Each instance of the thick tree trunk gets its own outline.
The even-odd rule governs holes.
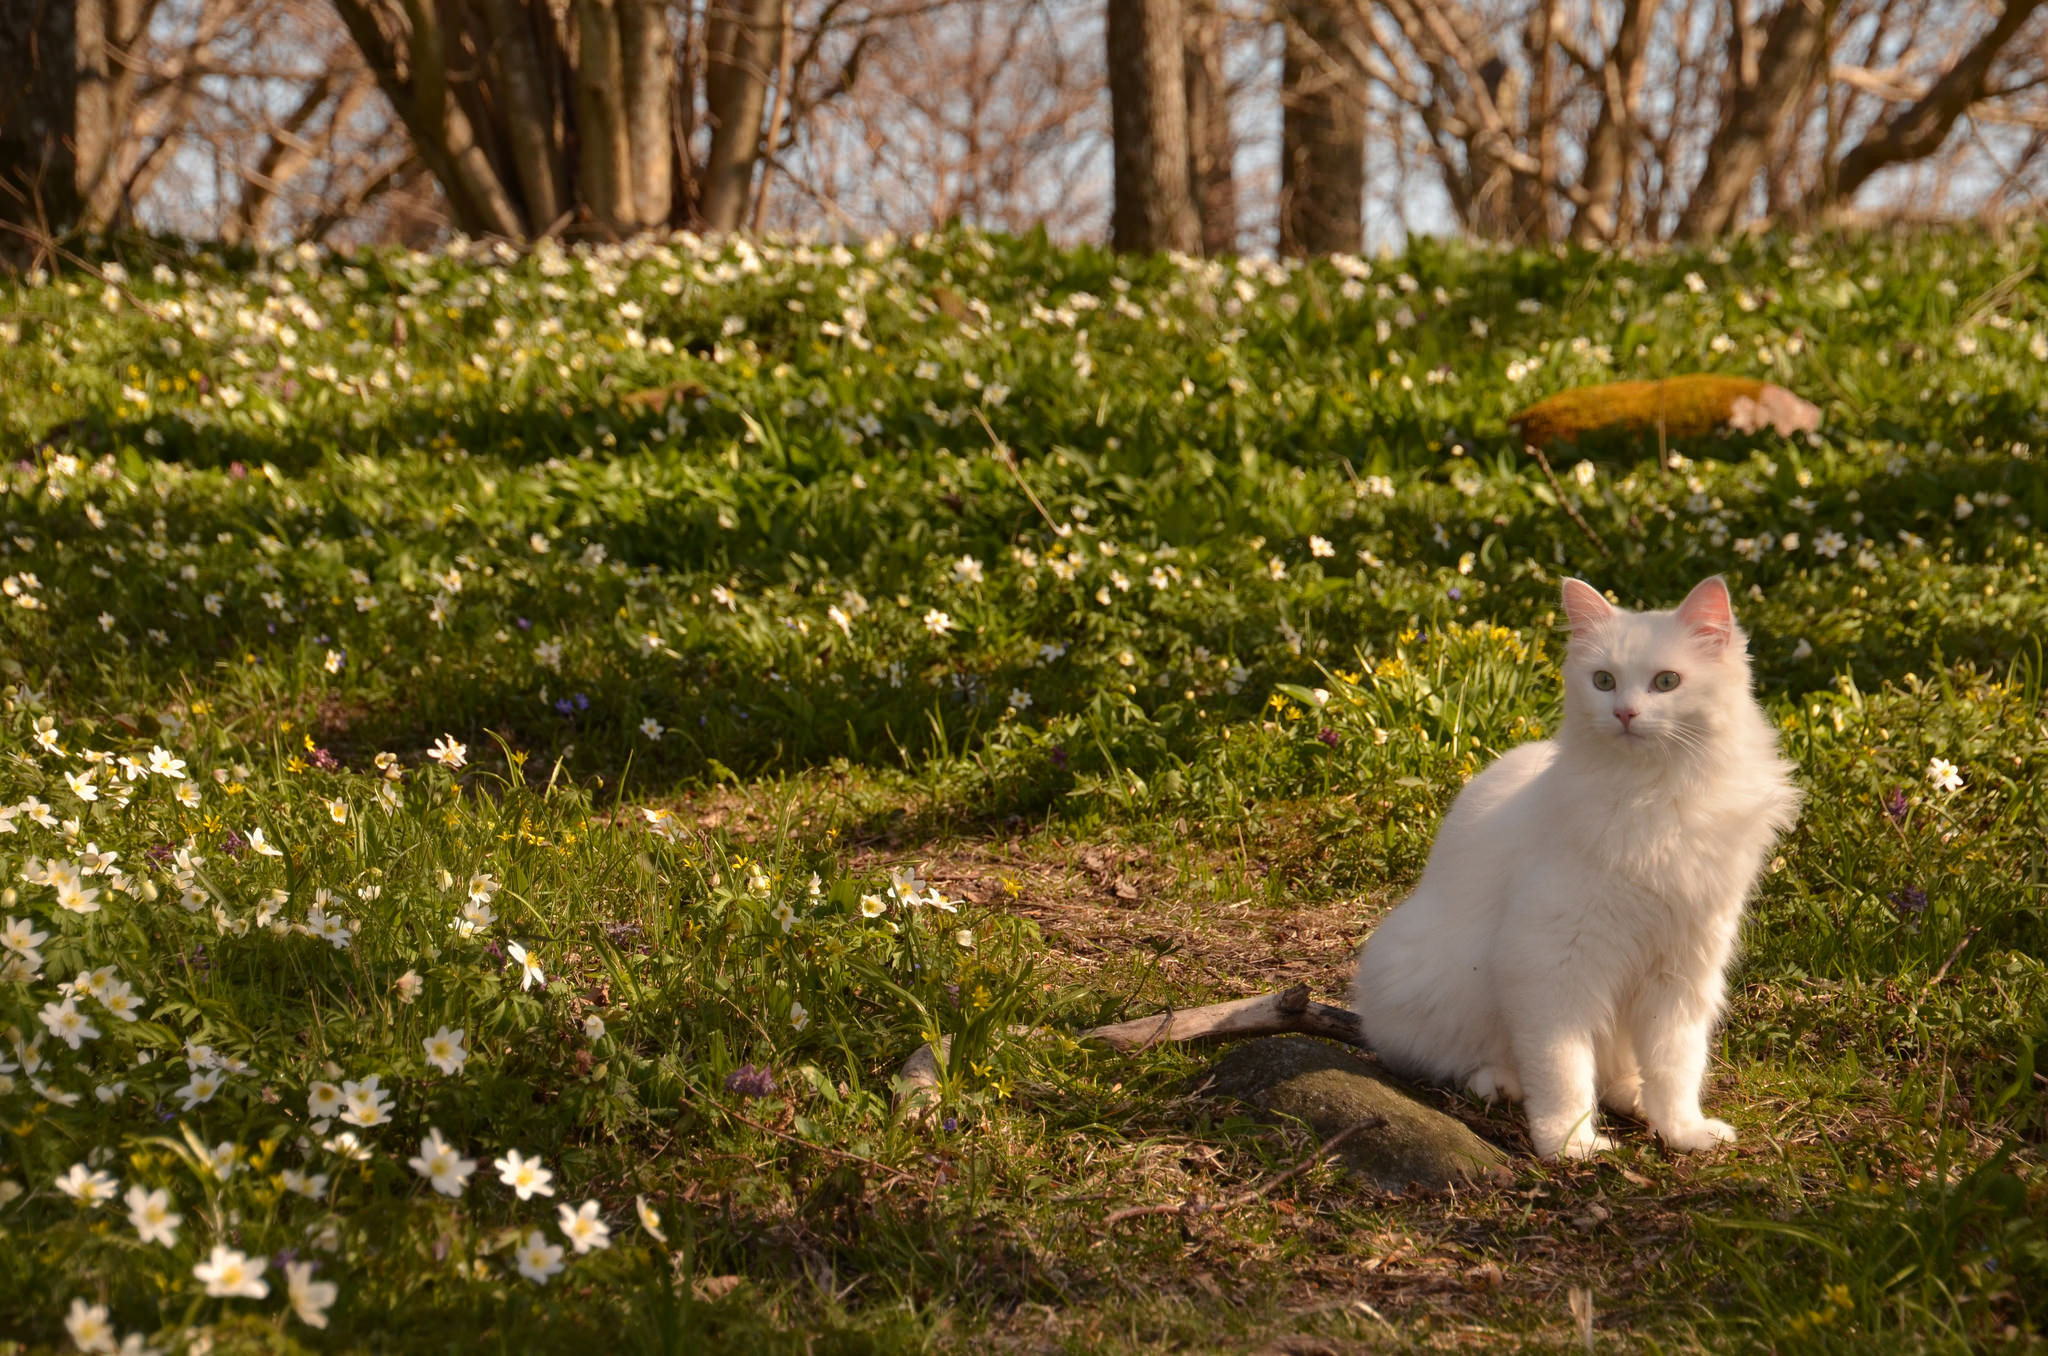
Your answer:
[[[1988,73],[1998,55],[2039,7],[2042,0],[2008,0],[1999,18],[1918,100],[1878,124],[1842,160],[1828,187],[1829,204],[1848,203],[1870,177],[1890,166],[1923,158],[1938,151],[1962,115],[1983,95]]]
[[[78,189],[78,164],[74,150],[78,107],[77,0],[12,0],[0,6],[0,221],[62,232],[78,221],[83,205]],[[18,237],[0,242],[10,254],[20,244]]]
[[[1681,216],[1675,233],[1682,238],[1699,239],[1724,233],[1733,227],[1756,178],[1785,131],[1787,116],[1825,66],[1836,0],[1787,0],[1772,20],[1757,56],[1754,79],[1733,90],[1707,153],[1705,166]]]
[[[526,216],[535,232],[547,231],[561,218],[569,198],[557,106],[543,53],[543,40],[552,49],[553,22],[545,13],[538,16],[518,0],[485,0],[486,19],[493,47],[495,72],[503,88],[507,143]]]
[[[1238,220],[1233,164],[1235,145],[1230,120],[1230,108],[1223,50],[1224,19],[1210,0],[1191,0],[1185,26],[1184,75],[1190,150],[1189,178],[1200,223],[1202,252],[1211,257],[1236,251]]]
[[[628,159],[635,227],[644,230],[666,223],[673,198],[671,92],[675,78],[676,57],[665,0],[621,0],[620,25],[623,42]]]
[[[715,0],[707,22],[706,105],[713,136],[701,188],[700,214],[708,231],[729,232],[740,228],[750,196],[753,173],[760,154],[762,121],[771,77],[779,61],[782,0]]]
[[[625,101],[625,65],[618,0],[574,0],[578,40],[577,83],[579,186],[597,232],[615,235],[629,234],[634,226],[632,167]]]
[[[1629,143],[1636,123],[1647,65],[1644,59],[1646,38],[1655,18],[1657,0],[1625,0],[1616,37],[1601,70],[1602,102],[1587,143],[1586,164],[1580,180],[1588,201],[1575,213],[1569,237],[1575,242],[1587,245],[1618,240],[1621,233],[1620,199],[1629,166]]]
[[[1202,231],[1189,183],[1190,152],[1184,75],[1183,16],[1181,0],[1107,0],[1107,51],[1112,113],[1114,185],[1112,244],[1116,250],[1130,252],[1193,251],[1200,249]]]
[[[1281,94],[1283,114],[1279,248],[1283,255],[1305,257],[1337,252],[1358,253],[1363,245],[1364,167],[1364,97],[1343,46],[1339,13],[1319,0],[1297,0],[1287,6]]]

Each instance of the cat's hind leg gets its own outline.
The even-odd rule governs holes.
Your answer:
[[[1638,1119],[1642,1117],[1642,1073],[1631,1034],[1625,1025],[1620,1027],[1605,1041],[1596,1046],[1596,1079],[1600,1092],[1600,1104],[1608,1110]]]
[[[1483,1067],[1470,1076],[1467,1082],[1468,1090],[1476,1097],[1488,1103],[1498,1098],[1518,1102],[1522,1097],[1522,1087],[1513,1069],[1503,1064],[1491,1064]]]

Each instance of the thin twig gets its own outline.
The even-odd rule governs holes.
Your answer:
[[[1981,930],[1981,926],[1971,926],[1959,941],[1929,980],[1927,988],[1931,988],[1942,982],[1951,967],[1968,945]]]
[[[1215,1203],[1203,1202],[1197,1197],[1176,1205],[1156,1205],[1132,1207],[1113,1212],[1105,1218],[1101,1227],[1106,1230],[1129,1219],[1162,1214],[1181,1214],[1189,1218],[1246,1205],[1262,1198],[1287,1182],[1326,1161],[1335,1148],[1354,1135],[1365,1130],[1384,1127],[1385,1117],[1374,1115],[1358,1121],[1325,1140],[1315,1152],[1288,1169],[1260,1185]]]
[[[15,223],[0,221],[0,228],[10,231],[27,239],[32,243],[93,276],[104,284],[114,287],[131,305],[159,323],[169,323],[169,317],[144,300],[124,284],[113,281],[99,268],[63,246],[48,232]]]
[[[1068,534],[1053,518],[1022,476],[1013,451],[995,432],[981,410],[977,407],[971,411],[991,440],[1001,461],[1009,469],[1026,496],[1052,529],[1057,536],[1064,536]]]
[[[1591,541],[1605,558],[1612,559],[1612,553],[1604,541],[1570,502],[1562,486],[1542,449],[1534,444],[1526,444],[1526,450],[1534,457],[1557,497],[1559,506]]]

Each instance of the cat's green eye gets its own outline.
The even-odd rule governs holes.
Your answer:
[[[1681,677],[1677,672],[1668,670],[1657,673],[1653,679],[1653,687],[1659,692],[1668,692],[1680,685]]]
[[[1593,673],[1593,683],[1597,690],[1604,691],[1613,691],[1617,684],[1614,676],[1610,671],[1600,670]]]

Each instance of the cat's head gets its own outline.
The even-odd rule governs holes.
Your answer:
[[[1562,598],[1572,632],[1563,669],[1567,730],[1574,739],[1600,741],[1616,749],[1645,754],[1706,753],[1709,740],[1752,702],[1745,635],[1734,621],[1728,587],[1718,575],[1699,583],[1675,610],[1634,613],[1613,607],[1595,588],[1576,578],[1565,581]]]

